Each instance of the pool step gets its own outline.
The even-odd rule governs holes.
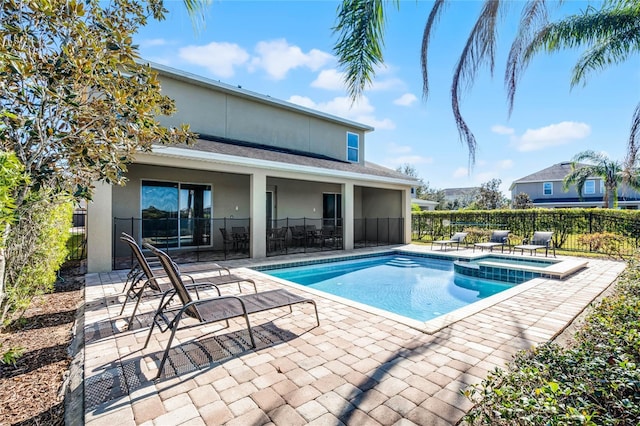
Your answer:
[[[395,257],[387,262],[387,265],[392,266],[404,268],[412,268],[421,267],[422,265],[416,262],[416,261],[409,258],[401,257]]]

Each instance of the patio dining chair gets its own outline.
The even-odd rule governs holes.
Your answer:
[[[122,315],[129,300],[136,300],[134,307],[129,319],[128,324],[132,323],[142,298],[148,293],[151,295],[158,296],[173,288],[166,281],[167,278],[163,268],[159,270],[152,268],[135,239],[129,235],[123,232],[121,236],[122,241],[128,244],[142,272],[130,284],[126,291],[125,297],[119,315]],[[212,275],[206,277],[206,281],[197,281],[190,275],[181,273],[178,265],[174,262],[175,268],[181,276],[189,279],[189,287],[194,289],[196,292],[200,289],[209,288],[216,288],[219,286],[230,284],[237,284],[240,292],[242,292],[242,288],[241,283],[246,282],[252,284],[255,292],[257,291],[256,285],[254,280],[242,277],[231,273],[229,269],[214,263],[215,264],[208,263],[206,269],[198,269],[189,271],[193,273],[211,273]]]
[[[531,239],[524,239],[522,245],[518,245],[514,247],[514,251],[520,249],[522,255],[526,249],[527,250],[530,251],[530,255],[534,255],[538,250],[543,249],[545,250],[545,257],[549,256],[547,255],[550,248],[553,250],[553,256],[556,257],[555,249],[552,238],[553,236],[553,232],[546,232],[536,231]]]
[[[315,311],[316,323],[319,327],[319,318],[316,304],[314,300],[295,294],[283,289],[270,290],[253,294],[216,296],[210,298],[194,300],[190,294],[174,264],[166,253],[148,244],[145,244],[159,259],[173,287],[173,291],[165,293],[152,322],[144,347],[147,347],[156,325],[162,333],[171,330],[159,367],[156,379],[160,377],[175,335],[178,330],[224,321],[229,326],[229,319],[243,317],[248,331],[252,347],[256,347],[255,341],[249,319],[250,314],[286,307],[291,311],[294,304],[308,303],[313,305]],[[196,320],[181,327],[181,321],[186,317]],[[177,297],[180,303],[176,305],[171,303]]]
[[[441,250],[446,249],[447,246],[451,246],[453,249],[453,245],[455,245],[457,250],[459,250],[460,243],[462,243],[465,239],[468,234],[467,232],[456,232],[450,239],[446,240],[440,240],[432,241],[431,247],[433,250],[433,244],[437,244],[440,246]]]
[[[487,247],[491,252],[496,247],[501,247],[501,251],[504,252],[504,247],[509,244],[508,238],[510,231],[508,230],[493,230],[489,242],[475,243],[473,247],[474,252],[476,247],[481,248],[482,252]]]

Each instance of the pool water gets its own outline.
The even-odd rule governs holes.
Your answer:
[[[419,257],[395,255],[377,257],[261,271],[266,274],[362,303],[419,321],[427,321],[512,287],[512,284],[480,279],[454,274],[452,261]]]

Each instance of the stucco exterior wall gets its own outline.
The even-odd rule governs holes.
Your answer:
[[[192,131],[199,133],[306,152],[311,152],[346,161],[347,150],[346,145],[346,132],[359,134],[359,162],[364,162],[365,143],[364,132],[358,129],[295,111],[276,107],[253,99],[241,97],[215,90],[214,88],[191,84],[163,75],[160,77],[162,85],[162,93],[174,99],[178,111],[173,117],[161,117],[162,124],[175,126],[185,122],[189,123]]]
[[[296,180],[270,178],[267,180],[268,186],[275,186],[277,205],[274,219],[293,218],[322,218],[322,205],[323,199],[322,194],[328,192],[337,193],[341,193],[341,186],[337,184]]]
[[[211,185],[213,197],[213,217],[228,217],[232,215],[237,218],[246,218],[250,216],[249,207],[249,175],[223,173],[200,170],[195,170],[136,164],[129,166],[128,177],[129,181],[125,187],[113,186],[113,213],[114,217],[128,218],[133,217],[137,218],[141,217],[140,205],[141,185],[141,180],[151,180]]]
[[[404,216],[403,195],[402,190],[394,190],[377,188],[361,187],[362,199],[362,214],[361,218],[399,218]]]

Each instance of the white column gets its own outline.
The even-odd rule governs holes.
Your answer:
[[[345,250],[352,250],[354,247],[354,202],[355,204],[354,196],[354,187],[353,183],[346,183],[342,185],[342,206],[343,210],[342,214],[343,220],[343,242]]]
[[[87,271],[90,273],[112,271],[113,218],[112,211],[112,185],[103,183],[95,183],[95,191],[93,196],[93,200],[88,203],[87,208],[87,222],[86,226],[87,238]]]
[[[404,244],[411,244],[411,193],[410,188],[402,191],[402,209],[404,221]]]
[[[251,243],[250,254],[250,258],[262,258],[266,257],[266,232],[267,228],[266,219],[266,172],[258,171],[251,175],[250,180],[250,214],[251,220],[250,239]]]

